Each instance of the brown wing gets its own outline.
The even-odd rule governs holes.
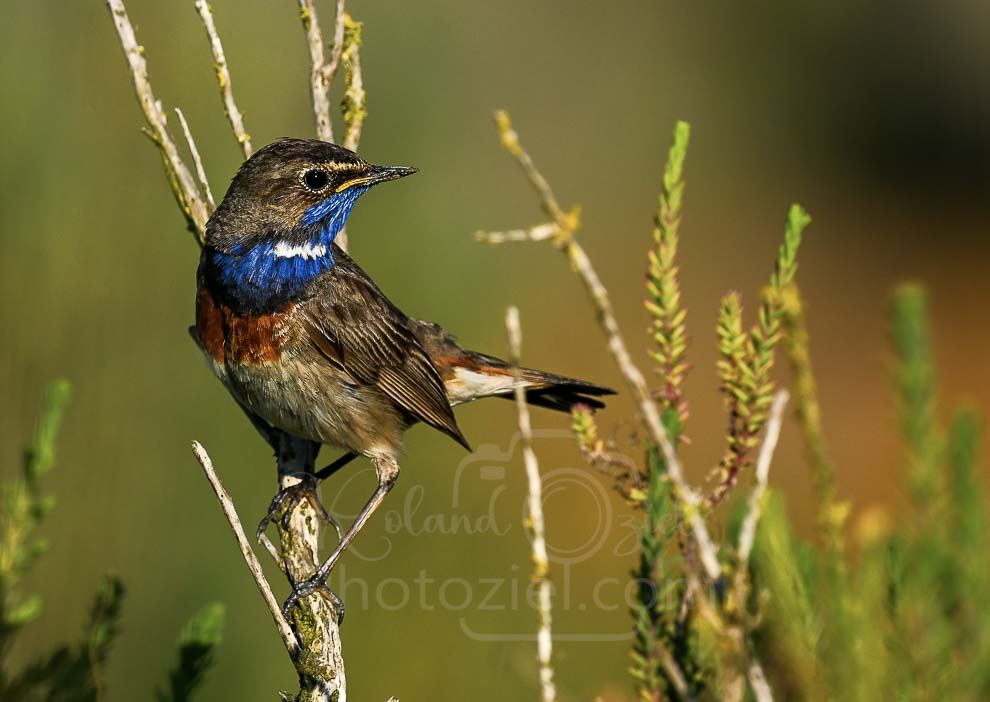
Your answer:
[[[342,252],[335,248],[336,266],[318,282],[318,292],[303,305],[307,331],[314,344],[328,360],[348,371],[357,382],[377,387],[400,408],[411,416],[442,431],[470,450],[469,445],[457,426],[442,380],[427,353],[409,327],[408,318],[392,304],[359,267]]]

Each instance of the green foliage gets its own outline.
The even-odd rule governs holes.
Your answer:
[[[978,700],[990,696],[990,614],[985,604],[990,596],[990,554],[986,488],[977,463],[981,421],[971,409],[956,412],[946,436],[938,425],[935,399],[937,386],[926,294],[918,285],[907,285],[896,290],[891,310],[895,384],[905,453],[904,474],[911,496],[910,515],[897,520],[898,528],[880,511],[867,512],[859,522],[859,554],[838,553],[827,543],[811,552],[807,546],[789,556],[784,535],[787,526],[778,507],[768,508],[761,523],[752,565],[753,579],[763,589],[768,603],[755,637],[758,652],[771,669],[775,685],[789,699],[902,700]],[[810,552],[814,568],[800,567]],[[836,557],[843,558],[840,569],[830,565]]]
[[[775,386],[770,376],[775,360],[775,348],[780,339],[783,313],[782,302],[785,288],[793,282],[797,269],[797,254],[804,230],[812,218],[796,203],[789,210],[785,228],[785,235],[768,285],[762,292],[757,322],[745,338],[741,336],[741,301],[733,293],[723,299],[718,324],[720,360],[718,366],[729,414],[726,451],[720,463],[720,479],[710,501],[715,504],[722,500],[735,483],[740,472],[750,465],[749,454],[759,441],[759,436],[765,425]]]
[[[936,508],[942,492],[941,479],[937,466],[939,449],[935,418],[935,376],[931,347],[931,334],[928,325],[928,302],[926,293],[919,285],[909,284],[898,289],[894,296],[892,306],[892,335],[897,362],[895,373],[900,409],[902,435],[905,443],[908,465],[907,477],[913,500],[919,509]]]
[[[64,645],[30,664],[13,679],[5,682],[0,698],[28,702],[94,702],[105,699],[104,672],[112,644],[119,630],[119,621],[124,590],[121,582],[115,578],[109,577],[104,580],[94,600],[83,640],[74,646]]]
[[[169,676],[170,685],[167,692],[159,690],[156,698],[161,702],[186,702],[192,698],[192,693],[201,683],[206,672],[212,664],[214,651],[221,641],[225,617],[225,607],[219,603],[212,603],[200,611],[188,622],[179,639],[178,661]]]
[[[793,691],[816,689],[821,682],[818,661],[823,624],[814,599],[815,570],[810,548],[794,534],[788,520],[783,502],[778,494],[771,492],[767,497],[752,556],[755,588],[772,594],[773,606],[768,609],[758,635],[767,662],[778,676],[784,699],[797,699]]]
[[[67,381],[60,380],[53,383],[45,393],[36,429],[31,442],[25,451],[20,476],[4,484],[0,490],[0,590],[0,657],[5,656],[13,637],[21,627],[38,617],[43,605],[38,595],[23,595],[18,590],[21,578],[38,557],[47,550],[47,543],[34,533],[54,505],[54,499],[41,493],[41,481],[53,467],[55,458],[55,443],[64,412],[69,400],[70,387]]]
[[[637,568],[632,574],[637,584],[636,601],[631,608],[634,625],[634,641],[631,653],[632,664],[629,670],[636,682],[637,696],[644,702],[649,702],[673,696],[674,687],[661,661],[661,656],[669,656],[678,663],[692,696],[701,692],[706,684],[702,648],[694,623],[695,611],[689,606],[683,608],[686,584],[681,574],[680,551],[675,547],[679,526],[679,515],[673,500],[662,457],[656,449],[649,449],[647,457],[649,469],[643,505],[644,513],[639,532],[640,554]],[[672,410],[668,416],[677,417]],[[673,428],[669,419],[668,430]]]
[[[64,411],[68,403],[70,388],[66,381],[56,381],[46,392],[33,440],[25,452],[21,475],[0,486],[0,596],[0,700],[23,702],[98,702],[107,699],[105,673],[112,647],[120,632],[124,586],[118,578],[108,576],[102,582],[94,598],[83,635],[79,643],[59,646],[15,672],[10,671],[8,657],[17,634],[42,613],[42,602],[37,594],[20,594],[20,580],[45,549],[45,543],[34,532],[54,505],[54,499],[41,493],[41,480],[54,466],[56,440]],[[171,695],[159,694],[159,699],[177,702],[189,700],[211,664],[213,650],[219,642],[224,616],[223,605],[212,604],[194,617],[185,628],[179,644],[179,663],[171,674]]]
[[[976,460],[981,421],[971,410],[956,413],[947,435],[938,426],[935,397],[937,387],[926,292],[914,284],[896,290],[892,307],[895,388],[904,448],[904,473],[911,497],[910,511],[896,525],[881,510],[864,511],[853,540],[846,535],[848,507],[838,496],[827,451],[803,308],[795,280],[798,250],[810,217],[796,204],[788,212],[784,236],[768,286],[762,291],[756,323],[746,332],[739,293],[723,296],[716,325],[719,352],[718,377],[729,408],[728,444],[719,485],[706,503],[648,441],[637,502],[643,511],[639,534],[638,598],[633,607],[634,639],[631,670],[639,700],[652,702],[669,699],[767,699],[768,687],[786,700],[990,700],[990,540],[986,490]],[[750,458],[770,418],[776,345],[783,342],[797,385],[797,414],[812,467],[822,545],[797,538],[781,499],[759,479],[729,541],[713,540],[708,520]],[[687,129],[679,127],[666,169],[648,273],[652,355],[666,384],[654,408],[641,401],[643,415],[658,409],[672,447],[681,441],[684,400],[679,388],[687,363],[676,254]],[[636,373],[627,367],[625,349],[598,281],[581,249],[570,243],[572,262],[579,261],[618,362],[636,393],[643,390]],[[592,415],[586,409],[575,412],[574,428],[584,455],[592,459],[603,453]],[[507,146],[533,174],[535,169],[513,133]]]
[[[647,289],[650,297],[644,302],[651,316],[651,334],[656,346],[649,353],[657,365],[657,372],[663,385],[656,395],[662,410],[672,409],[678,412],[681,422],[687,419],[687,406],[683,399],[682,383],[689,368],[687,361],[686,311],[681,305],[681,295],[676,258],[679,242],[679,230],[684,183],[682,176],[691,128],[687,122],[678,122],[674,131],[674,137],[663,176],[653,234],[654,246],[648,253]]]

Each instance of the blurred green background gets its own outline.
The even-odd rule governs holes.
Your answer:
[[[645,348],[642,277],[660,171],[675,119],[693,123],[682,250],[683,286],[693,338],[688,463],[699,482],[720,457],[723,421],[714,375],[714,312],[725,289],[738,287],[750,302],[767,278],[789,202],[800,201],[814,215],[798,273],[808,301],[814,355],[840,490],[856,504],[852,520],[876,505],[895,510],[901,501],[885,322],[886,293],[900,279],[917,278],[931,285],[943,398],[990,408],[988,303],[990,299],[990,82],[989,4],[975,0],[934,3],[755,3],[440,1],[422,3],[353,1],[350,11],[366,25],[362,57],[370,110],[361,152],[375,162],[417,165],[422,173],[365,197],[351,218],[351,252],[405,312],[448,325],[466,345],[501,355],[503,310],[509,303],[521,306],[527,363],[620,386],[577,280],[549,246],[484,248],[470,233],[533,224],[542,217],[523,178],[498,147],[490,112],[504,106],[564,203],[584,203],[585,243],[611,293],[632,347]],[[53,547],[30,581],[46,599],[46,614],[15,653],[19,662],[77,633],[100,574],[113,570],[128,583],[124,633],[110,667],[111,699],[145,699],[163,678],[182,622],[208,599],[228,603],[228,629],[202,699],[268,699],[294,682],[291,668],[188,444],[193,437],[205,443],[248,523],[261,516],[275,487],[269,452],[205,367],[190,338],[197,253],[170,196],[154,149],[144,136],[126,64],[103,2],[5,3],[0,33],[1,247],[0,466],[11,475],[46,381],[64,374],[76,388],[50,487],[60,501],[46,528]],[[458,411],[462,429],[481,453],[471,458],[437,432],[410,431],[402,479],[382,515],[367,530],[334,582],[350,607],[343,634],[352,699],[505,699],[535,695],[534,612],[520,599],[530,565],[520,519],[525,491],[510,404],[493,401]],[[557,670],[563,699],[628,700],[621,584],[631,564],[625,508],[609,497],[608,480],[586,470],[569,439],[540,438],[542,466],[558,480],[547,499],[548,538],[562,559],[553,575],[562,595],[555,615]],[[217,0],[214,11],[232,69],[234,89],[257,147],[282,135],[312,135],[307,55],[294,1]],[[241,159],[220,110],[207,43],[191,2],[128,1],[159,99],[186,111],[218,198]],[[772,475],[807,532],[809,486],[795,426],[788,424]],[[353,513],[375,481],[362,463],[323,489],[340,514]],[[465,514],[474,522],[491,508],[499,533],[422,533]],[[624,446],[633,427],[628,400],[619,397],[599,420]],[[567,418],[537,410],[536,428],[566,429]],[[486,610],[480,603],[497,577],[505,579]]]

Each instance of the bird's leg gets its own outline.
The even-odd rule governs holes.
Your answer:
[[[293,485],[282,489],[274,497],[265,516],[260,522],[256,531],[256,537],[260,541],[263,533],[269,524],[281,514],[281,525],[285,528],[295,506],[303,499],[307,500],[318,516],[335,528],[339,539],[343,538],[343,531],[336,519],[330,515],[320,502],[317,489],[320,483],[356,458],[357,454],[350,451],[316,473],[299,473],[294,475],[301,481]]]
[[[327,587],[326,581],[337,561],[380,505],[397,480],[400,468],[394,457],[390,457],[374,459],[379,484],[374,493],[359,513],[351,527],[342,537],[331,554],[308,580],[293,585],[292,592],[283,605],[283,613],[287,618],[292,606],[300,599],[318,591],[326,593],[334,604],[340,603],[340,598]],[[342,602],[338,618],[342,622]]]

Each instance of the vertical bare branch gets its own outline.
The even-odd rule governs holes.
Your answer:
[[[552,639],[551,630],[552,618],[551,587],[548,579],[549,561],[546,547],[544,521],[542,507],[542,483],[537,458],[532,445],[532,434],[529,411],[520,372],[521,338],[518,309],[511,306],[507,311],[505,323],[508,335],[510,355],[515,381],[515,397],[517,408],[518,424],[528,485],[528,512],[527,525],[531,538],[534,572],[532,578],[538,589],[538,604],[539,626],[537,638],[537,655],[541,692],[541,702],[555,702],[557,697],[552,662]]]
[[[329,600],[321,595],[301,599],[292,609],[291,617],[299,636],[301,648],[306,654],[297,669],[300,676],[300,694],[295,699],[299,702],[346,702],[346,675],[337,613]],[[312,576],[320,562],[319,550],[321,519],[307,500],[300,500],[290,516],[287,526],[278,525],[283,565],[291,583],[298,583]],[[314,472],[317,446],[310,442],[283,434],[276,444],[280,488],[285,488],[297,483],[301,474]]]
[[[237,106],[232,93],[231,79],[223,47],[213,19],[212,11],[206,0],[196,0],[195,7],[202,20],[210,42],[219,88],[225,111],[235,137],[242,150],[245,160],[252,155],[252,147],[250,137],[245,128],[242,115]]]
[[[211,211],[216,207],[212,192],[210,188],[203,164],[194,139],[193,138],[187,121],[181,109],[175,107],[175,111],[181,126],[191,155],[194,163],[196,173],[201,187]]]
[[[217,474],[208,453],[202,445],[195,441],[192,444],[193,453],[200,464],[216,495],[223,511],[233,531],[243,556],[262,596],[271,613],[281,637],[291,658],[295,661],[299,655],[299,645],[294,633],[282,614],[281,609],[263,572],[261,565],[251,547],[232,501]]]
[[[201,246],[204,240],[205,227],[209,214],[206,204],[200,195],[193,176],[179,154],[174,140],[167,127],[167,119],[160,103],[154,96],[149,77],[143,47],[138,44],[133,27],[128,17],[123,0],[106,0],[126,58],[130,67],[136,94],[149,128],[147,132],[152,141],[158,146],[173,194],[187,221],[188,226]]]

